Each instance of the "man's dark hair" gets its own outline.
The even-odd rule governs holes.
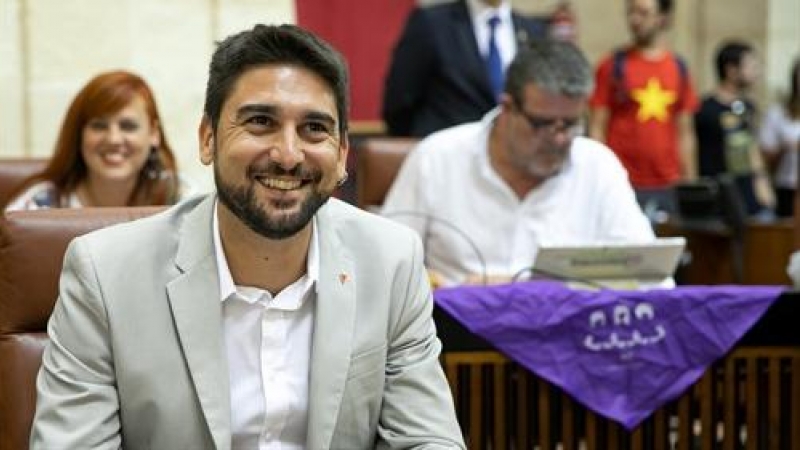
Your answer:
[[[339,122],[340,139],[344,139],[348,128],[349,101],[347,68],[343,58],[331,45],[308,31],[293,25],[265,25],[259,24],[252,29],[232,35],[220,42],[211,59],[205,100],[204,111],[210,120],[214,130],[216,130],[223,103],[228,98],[235,83],[242,74],[249,69],[259,66],[273,64],[283,64],[294,65],[307,69],[321,77],[329,86],[335,97]]]
[[[509,67],[505,86],[505,90],[519,106],[523,102],[523,90],[527,84],[533,83],[540,89],[553,93],[570,97],[588,97],[593,87],[593,76],[591,67],[584,55],[574,44],[568,42],[556,40],[535,40],[521,47]]]
[[[657,2],[659,10],[662,14],[669,14],[672,12],[673,6],[673,1],[671,0],[658,0]]]
[[[790,117],[794,120],[800,119],[800,58],[797,58],[793,63],[790,74],[790,86],[789,95],[786,100],[786,104]]]
[[[730,41],[720,46],[717,52],[715,60],[715,67],[718,80],[721,81],[725,80],[726,76],[726,68],[729,66],[739,67],[744,56],[749,53],[753,52],[753,48],[749,44],[739,41]]]

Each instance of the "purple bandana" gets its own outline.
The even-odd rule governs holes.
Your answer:
[[[531,282],[492,287],[462,287],[437,290],[434,295],[437,304],[473,333],[485,339],[499,350],[539,376],[560,387],[589,408],[632,429],[665,403],[675,398],[701,377],[707,366],[725,354],[760,317],[781,293],[782,287],[749,287],[739,286],[689,287],[644,291],[593,291],[571,290],[556,282]]]

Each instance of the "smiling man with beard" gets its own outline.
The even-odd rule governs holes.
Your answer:
[[[191,199],[153,217],[91,233],[72,242],[65,258],[59,298],[49,325],[50,340],[39,376],[37,407],[30,448],[227,449],[281,449],[464,448],[448,387],[438,360],[441,347],[432,322],[432,296],[423,264],[421,241],[413,231],[330,198],[336,186],[346,178],[347,134],[347,73],[341,56],[328,44],[296,26],[257,26],[223,40],[212,57],[203,118],[199,128],[201,161],[213,167],[218,194]]]
[[[414,227],[425,240],[427,265],[443,284],[490,281],[508,281],[511,276],[531,266],[539,248],[544,245],[576,245],[608,241],[639,242],[653,240],[652,228],[637,204],[625,171],[613,153],[601,143],[581,137],[587,98],[592,88],[592,71],[582,53],[572,44],[554,41],[534,41],[518,52],[509,69],[499,107],[487,114],[482,121],[458,126],[438,132],[421,141],[406,160],[386,199],[381,214]]]

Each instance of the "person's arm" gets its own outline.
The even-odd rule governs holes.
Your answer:
[[[60,285],[60,294],[48,326],[49,343],[46,347],[37,381],[37,405],[30,438],[31,450],[60,448],[69,449],[87,448],[98,449],[117,449],[121,447],[119,407],[106,312],[97,284],[92,262],[79,237],[67,250]]]
[[[379,421],[377,449],[464,449],[465,445],[456,417],[451,392],[439,360],[442,345],[437,337],[432,315],[433,301],[431,290],[423,263],[423,252],[420,240],[413,234],[407,247],[411,249],[408,262],[401,264],[391,291],[392,312],[390,316],[389,340],[386,369],[386,382]]]
[[[382,109],[382,116],[390,136],[412,136],[412,124],[419,104],[423,99],[427,83],[430,79],[435,58],[431,42],[428,19],[421,9],[417,8],[410,15],[401,37],[395,47],[385,82]]]
[[[407,155],[388,191],[384,202],[379,211],[381,215],[394,221],[402,223],[414,229],[422,239],[425,239],[430,219],[431,213],[428,209],[426,200],[428,191],[436,180],[430,179],[431,175],[423,158],[423,154],[426,150],[427,141],[423,140]]]
[[[794,213],[793,218],[794,244],[794,251],[790,256],[786,270],[787,274],[792,281],[795,288],[800,288],[800,214]],[[800,178],[798,178],[794,196],[794,211],[796,212],[800,211]],[[800,157],[797,160],[797,169],[800,170]],[[798,148],[800,148],[800,138],[798,141]]]
[[[588,137],[603,143],[606,143],[607,132],[610,114],[610,107],[612,100],[612,88],[613,80],[611,80],[612,65],[611,59],[607,58],[599,64],[595,72],[595,84],[594,89],[589,100],[589,121],[587,133]]]
[[[606,241],[633,242],[646,242],[656,238],[649,220],[636,200],[634,190],[629,181],[627,171],[609,149],[609,160],[597,160],[595,166],[603,181],[592,192],[594,203],[598,205],[600,227],[598,233],[599,240]]]
[[[607,107],[593,107],[590,112],[589,126],[588,131],[588,136],[593,139],[605,143],[609,117],[609,111]]]
[[[753,185],[754,193],[760,205],[767,208],[774,208],[776,201],[768,170],[759,146],[754,143],[749,150],[749,157],[753,173]]]
[[[681,162],[682,176],[684,181],[691,181],[697,179],[697,162],[696,139],[693,121],[693,114],[688,112],[681,112],[678,117],[678,125],[679,143]]]
[[[761,152],[767,167],[770,173],[774,173],[785,151],[784,146],[781,145],[780,134],[781,111],[780,106],[775,105],[768,110],[761,125],[759,136],[759,144]]]
[[[790,256],[786,270],[787,274],[792,281],[795,288],[800,288],[800,214],[793,214],[794,251]],[[795,211],[800,211],[800,179],[798,179],[798,185],[796,188],[794,196],[794,205]],[[800,158],[798,158],[798,169],[800,169]],[[797,143],[800,147],[800,142]]]

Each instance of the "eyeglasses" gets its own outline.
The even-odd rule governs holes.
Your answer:
[[[583,130],[583,122],[581,118],[575,117],[547,118],[526,113],[521,107],[517,107],[516,110],[525,119],[532,130],[538,133],[545,132],[552,135],[562,132],[566,133],[570,137],[574,137],[580,135]]]

